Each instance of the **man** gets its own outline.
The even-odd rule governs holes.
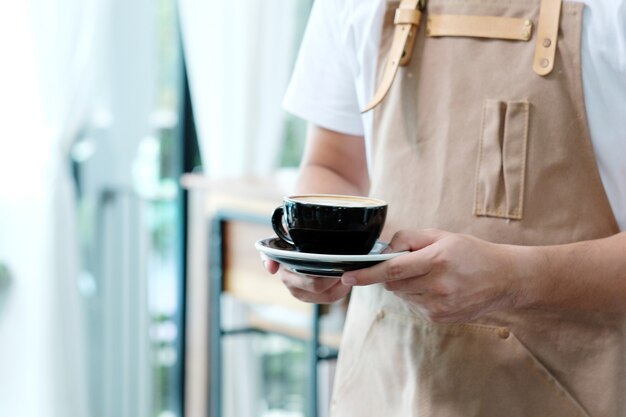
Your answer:
[[[507,0],[402,0],[401,4],[375,0],[316,0],[286,102],[286,108],[312,123],[299,176],[298,192],[369,195],[389,201],[389,211],[384,238],[394,250],[411,252],[370,268],[344,274],[340,281],[297,275],[266,259],[266,269],[279,275],[294,296],[306,302],[332,303],[352,292],[340,354],[331,412],[333,416],[521,416],[626,416],[626,232],[626,1],[587,0],[586,4],[556,0],[511,1]],[[361,116],[358,110],[374,108]]]

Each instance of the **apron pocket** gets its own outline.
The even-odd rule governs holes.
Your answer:
[[[527,143],[528,139],[529,103],[525,101],[503,101],[488,99],[484,101],[477,166],[474,211],[475,216],[486,216],[518,220],[522,218],[523,206]]]
[[[342,357],[347,365],[338,377],[333,399],[331,416],[336,417],[365,417],[382,415],[392,417],[502,417],[535,417],[539,416],[562,417],[590,417],[577,401],[508,328],[475,324],[439,325],[402,315],[382,312],[371,324],[364,339],[350,357]]]

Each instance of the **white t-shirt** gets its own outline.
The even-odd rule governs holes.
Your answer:
[[[372,127],[372,112],[359,114],[374,94],[376,67],[385,0],[315,0],[298,59],[284,103],[286,109],[314,124],[343,133],[365,136],[368,152]],[[592,140],[604,186],[621,230],[626,230],[626,0],[583,0],[586,5],[583,19],[582,64],[583,86]]]

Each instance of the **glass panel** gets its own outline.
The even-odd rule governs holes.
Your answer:
[[[279,336],[270,335],[259,340],[256,347],[261,361],[261,378],[263,382],[262,394],[266,405],[263,416],[270,417],[277,416],[303,416],[306,408],[304,399],[306,394],[308,376],[307,371],[307,351],[304,343]]]
[[[222,375],[223,415],[227,417],[306,417],[309,407],[308,402],[310,377],[308,344],[304,341],[293,339],[270,333],[265,334],[248,333],[227,336],[223,338]],[[279,160],[280,167],[298,167],[303,150],[306,133],[306,122],[283,111],[281,135],[283,144]],[[271,311],[273,306],[245,305],[227,296],[223,297],[222,324],[225,329],[232,329],[247,325],[246,321],[251,310],[264,316],[264,307]],[[289,72],[293,67],[312,5],[312,0],[296,0],[297,6],[290,5],[290,10],[294,10],[292,26],[296,28],[290,54],[292,59]],[[283,56],[285,51],[274,51],[268,43],[261,43],[265,48],[254,52],[268,62],[284,62],[271,57]],[[309,331],[310,317],[289,311],[285,314],[293,320],[295,315],[301,331]],[[257,83],[265,85],[277,84],[270,78],[273,74],[260,72]],[[249,102],[254,106],[257,102],[254,90],[250,92]],[[269,316],[276,319],[276,315],[269,312]],[[264,27],[272,23],[268,20]],[[282,0],[286,3],[295,0]],[[275,71],[282,73],[282,68]],[[261,16],[269,14],[261,12]]]
[[[153,2],[112,2],[110,10],[111,38],[104,40],[95,110],[92,119],[73,151],[79,189],[80,228],[83,271],[81,275],[80,288],[86,299],[89,361],[88,373],[92,415],[96,417],[182,417],[181,377],[182,373],[182,272],[183,212],[178,179],[182,171],[182,142],[179,118],[182,102],[182,62],[176,5],[176,0],[158,0]]]
[[[228,417],[306,417],[310,407],[308,404],[310,387],[309,360],[310,354],[307,342],[269,333],[258,335],[243,334],[225,337],[223,341],[223,416]],[[306,131],[306,121],[283,111],[282,120],[282,148],[279,160],[280,167],[295,167],[299,165],[304,146]],[[264,316],[264,311],[274,318],[281,316],[272,313],[273,306],[230,304],[233,300],[229,297],[224,297],[223,324],[225,328],[230,329],[229,320],[242,325],[251,310]],[[312,5],[312,0],[296,0],[293,17],[294,37],[290,54],[292,58],[290,72],[293,67]],[[310,317],[289,311],[284,313],[293,320],[296,315],[301,331],[309,331]],[[265,49],[256,52],[269,62],[279,62],[282,60],[270,58],[285,52],[272,50],[268,44]],[[271,85],[274,80],[264,77],[264,73],[259,73],[258,83]],[[254,103],[254,92],[250,92],[250,101]]]
[[[283,149],[281,154],[280,163],[280,167],[294,167],[298,166],[303,152],[307,125],[306,121],[286,112],[285,115],[284,131],[283,142]],[[298,52],[312,5],[312,0],[298,0],[301,4],[296,15],[297,41],[293,43],[295,49],[292,56],[296,57]]]

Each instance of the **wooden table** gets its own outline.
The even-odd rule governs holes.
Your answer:
[[[254,241],[274,235],[269,223],[272,212],[290,192],[293,182],[283,177],[256,178],[210,181],[200,175],[187,175],[182,178],[183,187],[189,191],[188,224],[188,235],[186,333],[186,392],[185,399],[186,415],[190,417],[221,417],[221,339],[226,336],[246,332],[278,333],[310,343],[312,355],[310,359],[310,399],[317,399],[317,364],[321,360],[335,357],[341,335],[337,332],[320,334],[319,317],[323,312],[320,306],[303,303],[295,299],[278,279],[265,271],[254,245]],[[250,316],[247,328],[226,330],[222,328],[220,314],[221,296],[224,292],[245,303],[279,306],[309,315],[311,319],[311,326],[307,328],[295,327],[273,322],[258,316]],[[317,400],[312,400],[309,405],[308,416],[317,416]],[[320,346],[330,347],[330,354],[320,354]]]

